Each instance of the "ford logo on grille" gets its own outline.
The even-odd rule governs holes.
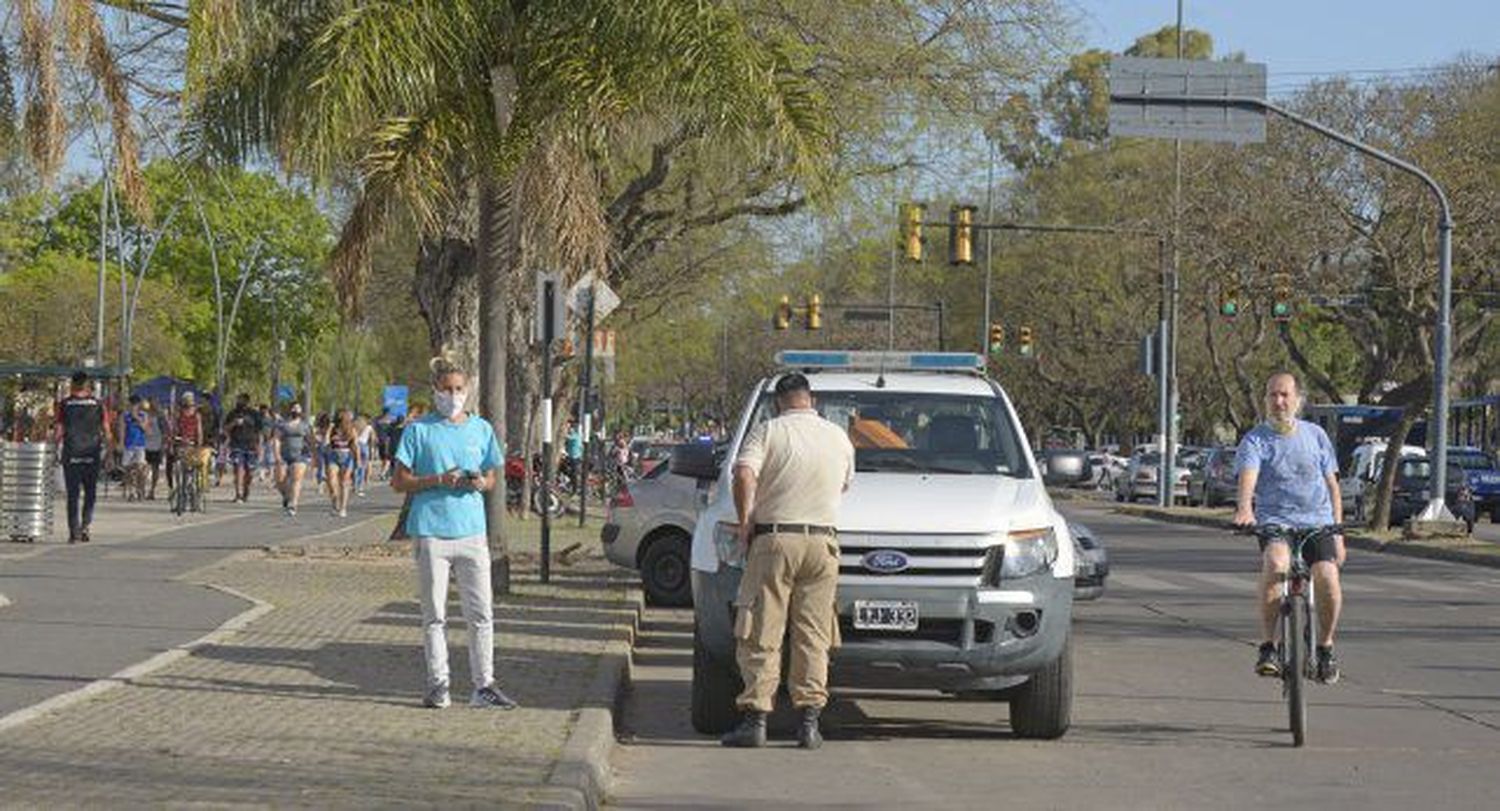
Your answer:
[[[865,554],[862,559],[863,566],[866,570],[880,574],[895,574],[906,570],[910,564],[906,555],[900,551],[884,549],[871,551]]]

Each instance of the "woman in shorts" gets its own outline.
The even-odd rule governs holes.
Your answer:
[[[303,418],[301,405],[293,402],[287,409],[285,418],[277,424],[273,438],[276,457],[285,472],[278,484],[282,496],[284,513],[289,517],[295,516],[300,502],[300,492],[310,456],[310,436],[313,430]]]
[[[329,465],[328,473],[333,503],[333,511],[339,517],[347,517],[347,505],[353,488],[354,470],[362,461],[352,414],[348,409],[340,409],[328,433],[327,445]]]

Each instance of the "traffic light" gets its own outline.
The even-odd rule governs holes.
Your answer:
[[[905,256],[910,261],[919,263],[922,259],[923,248],[922,241],[922,223],[925,216],[925,205],[918,203],[907,203],[902,206],[902,238]]]
[[[773,317],[773,325],[776,330],[781,331],[789,329],[790,323],[792,316],[792,309],[789,296],[782,295]]]
[[[820,330],[822,326],[821,319],[821,299],[819,294],[814,293],[807,299],[807,319],[806,326],[809,331]]]
[[[1290,275],[1284,273],[1273,276],[1273,287],[1272,316],[1274,320],[1283,322],[1290,321],[1293,315],[1292,291]]]
[[[949,217],[949,263],[953,265],[973,265],[973,226],[976,207],[966,205],[956,205],[950,208]]]
[[[1018,331],[1018,343],[1020,354],[1023,358],[1030,358],[1034,356],[1034,346],[1032,329],[1028,326],[1021,326]]]
[[[1224,289],[1220,294],[1218,309],[1221,316],[1227,319],[1234,319],[1239,313],[1241,306],[1239,289],[1235,287]]]
[[[989,342],[988,340],[989,352],[993,355],[998,355],[1002,352],[1004,343],[1004,326],[998,322],[991,322],[989,329]]]

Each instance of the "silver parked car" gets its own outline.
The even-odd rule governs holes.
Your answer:
[[[1069,521],[1070,533],[1073,537],[1077,559],[1074,584],[1074,601],[1100,599],[1105,591],[1105,583],[1109,570],[1108,556],[1104,547],[1097,537],[1087,526]]]
[[[697,483],[694,479],[670,474],[667,465],[661,464],[654,467],[641,478],[624,485],[611,501],[601,533],[601,539],[606,557],[618,565],[639,571],[646,596],[652,604],[667,606],[690,606],[692,602],[689,568],[691,536],[697,517]]]
[[[1160,459],[1160,452],[1139,450],[1131,456],[1124,474],[1115,480],[1115,496],[1117,501],[1132,502],[1143,499],[1153,501],[1157,498]],[[1186,499],[1187,494],[1187,482],[1190,472],[1185,455],[1179,452],[1174,469],[1175,483],[1172,491],[1173,501]]]

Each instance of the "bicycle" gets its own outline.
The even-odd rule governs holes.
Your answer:
[[[1316,543],[1329,536],[1341,534],[1344,528],[1341,524],[1299,529],[1273,524],[1255,526],[1250,532],[1263,540],[1284,539],[1288,545],[1291,559],[1289,570],[1280,583],[1281,594],[1279,611],[1280,625],[1279,665],[1283,694],[1288,704],[1289,720],[1294,746],[1301,747],[1305,743],[1308,724],[1305,685],[1313,678],[1315,669],[1314,642],[1318,637],[1315,591],[1311,586],[1311,569],[1301,552],[1308,543]]]
[[[208,473],[209,465],[205,459],[199,459],[196,463],[192,460],[200,453],[197,448],[185,447],[179,450],[173,463],[174,480],[175,484],[169,499],[171,511],[179,516],[187,512],[205,512]]]

